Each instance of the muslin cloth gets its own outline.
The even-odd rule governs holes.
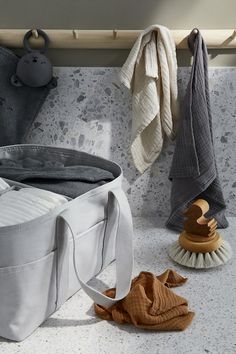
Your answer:
[[[131,289],[129,293],[124,299],[119,301],[114,305],[108,309],[96,304],[94,306],[96,315],[105,320],[112,320],[119,324],[124,324],[128,323],[140,328],[161,331],[173,331],[186,329],[190,324],[194,316],[194,312],[190,312],[188,308],[188,304],[187,300],[171,291],[169,288],[179,286],[185,283],[187,280],[172,270],[168,269],[162,274],[158,276],[148,272],[141,272],[138,277],[134,278],[131,285]],[[110,297],[115,297],[115,289],[110,289],[105,292],[105,294]]]
[[[136,168],[142,173],[154,162],[161,152],[165,133],[170,139],[174,138],[176,125],[175,122],[178,114],[177,94],[178,96],[177,83],[177,66],[175,44],[169,29],[163,26],[158,25],[154,25],[149,27],[140,34],[120,72],[120,80],[132,93],[132,134],[131,151]]]
[[[183,213],[186,209],[189,203],[196,199],[205,199],[209,204],[210,210],[207,216],[216,218],[218,223],[218,227],[223,228],[228,226],[225,214],[226,207],[218,175],[213,143],[212,122],[208,82],[208,60],[206,47],[200,32],[193,30],[189,36],[188,43],[193,56],[193,61],[190,78],[183,106],[183,118],[180,124],[171,168],[169,177],[172,181],[171,200],[171,213],[166,225],[171,228],[180,231],[183,229],[183,224],[184,218]]]

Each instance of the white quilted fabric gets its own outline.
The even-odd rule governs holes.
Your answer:
[[[9,190],[2,194],[0,193],[0,226],[6,226],[18,224],[26,222],[43,215],[47,213],[53,209],[67,202],[66,198],[58,194],[43,190],[34,188],[25,188],[18,190]],[[0,192],[7,189],[10,186],[0,178]]]

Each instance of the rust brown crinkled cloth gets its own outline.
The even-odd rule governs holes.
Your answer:
[[[188,311],[188,304],[187,300],[176,294],[168,288],[180,286],[185,283],[188,279],[181,276],[171,269],[167,269],[164,273],[158,276],[148,272],[141,272],[137,277],[133,279],[130,292],[124,299],[117,302],[116,304],[109,308],[105,308],[96,304],[94,306],[95,312],[101,319],[108,320],[112,320],[120,324],[132,324],[139,328],[161,331],[168,331],[185,330],[190,324],[195,314],[196,313]],[[105,290],[104,294],[112,298],[115,296],[115,288]]]

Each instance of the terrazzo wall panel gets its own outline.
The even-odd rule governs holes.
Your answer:
[[[55,74],[58,78],[58,87],[52,91],[32,127],[26,142],[69,147],[105,157],[118,162],[124,170],[124,188],[128,195],[134,215],[145,215],[152,214],[168,216],[169,210],[169,200],[171,183],[168,179],[168,174],[173,153],[173,146],[166,141],[163,152],[151,169],[140,175],[134,167],[130,151],[131,111],[131,99],[130,92],[119,83],[118,76],[119,68],[62,68],[55,68]],[[225,197],[228,207],[228,215],[236,215],[236,81],[236,68],[211,68],[209,73],[210,77],[211,100],[213,113],[214,137],[217,161]],[[178,77],[180,100],[184,95],[189,75],[189,68],[180,68]]]

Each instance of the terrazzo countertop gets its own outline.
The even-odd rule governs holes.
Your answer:
[[[82,68],[56,67],[54,73],[58,78],[58,86],[52,90],[34,122],[25,141],[27,143],[52,145],[76,149],[107,158],[120,164],[124,173],[124,187],[134,216],[146,216],[159,214],[164,217],[168,217],[170,210],[170,197],[171,183],[168,178],[174,149],[174,145],[165,139],[163,150],[159,157],[151,167],[141,174],[135,169],[130,149],[132,120],[131,95],[130,91],[120,83],[119,76],[120,68]],[[227,206],[227,212],[229,216],[236,216],[236,154],[231,152],[236,151],[236,67],[230,68],[209,68],[209,82],[212,110],[214,143],[219,175]],[[184,97],[190,74],[190,67],[178,69],[178,81],[180,105]]]
[[[94,354],[106,353],[113,354],[188,354],[192,353],[197,354],[207,353],[218,354],[236,354],[236,263],[234,257],[226,266],[204,271],[196,271],[173,264],[167,255],[167,249],[169,244],[176,239],[177,235],[165,229],[163,219],[157,221],[157,218],[142,218],[138,217],[134,219],[135,229],[134,243],[135,247],[135,259],[134,276],[143,270],[159,274],[167,268],[174,268],[182,275],[188,277],[188,282],[183,286],[173,290],[188,299],[190,309],[195,311],[196,315],[190,327],[185,332],[152,332],[136,329],[130,326],[118,326],[111,322],[102,321],[94,316],[92,302],[81,290],[64,304],[61,309],[50,318],[26,340],[20,343],[15,343],[0,339],[0,354],[7,354]],[[101,285],[105,283],[111,287],[114,276],[114,264],[112,264],[96,279],[91,282],[101,290]],[[230,226],[227,230],[220,231],[222,235],[229,240],[235,253],[236,247],[236,217],[229,218]]]

